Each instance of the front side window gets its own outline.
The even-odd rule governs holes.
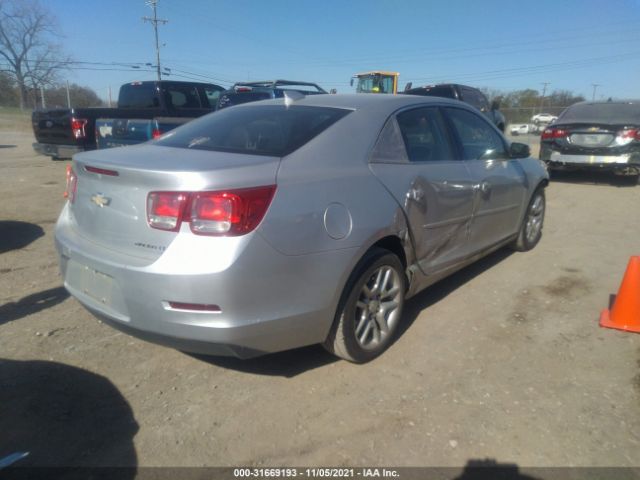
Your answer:
[[[467,88],[463,88],[462,92],[463,94],[463,100],[480,110],[484,112],[488,111],[488,104],[484,95],[480,92],[476,90]]]
[[[411,162],[420,162],[450,160],[455,159],[447,135],[443,120],[438,108],[432,107],[415,109],[403,112],[397,115],[398,124],[405,144],[408,157]]]
[[[463,109],[450,107],[445,109],[451,121],[463,148],[463,157],[465,160],[488,159],[499,159],[508,158],[505,146],[500,136],[487,121],[479,115]]]
[[[269,105],[267,106],[247,106],[220,110],[195,120],[170,132],[154,143],[161,146],[259,155],[285,156],[301,147],[351,111],[335,108],[300,106]]]
[[[212,87],[205,87],[204,90],[205,96],[207,100],[209,107],[214,108],[216,105],[221,92],[224,91],[221,87],[216,88]]]

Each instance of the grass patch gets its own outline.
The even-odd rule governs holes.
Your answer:
[[[0,131],[9,132],[28,132],[32,130],[31,119],[31,110],[26,110],[22,111],[18,108],[10,107],[0,107]]]

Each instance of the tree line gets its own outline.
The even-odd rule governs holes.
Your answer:
[[[39,108],[43,105],[42,96],[44,93],[44,104],[47,108],[68,107],[68,101],[72,107],[80,108],[85,107],[104,106],[104,101],[91,88],[73,83],[68,85],[68,98],[67,95],[67,83],[49,84],[41,88],[30,85],[21,90],[12,77],[4,72],[0,72],[0,107],[22,107],[22,109],[35,109]],[[22,93],[22,103],[21,100],[21,91]]]

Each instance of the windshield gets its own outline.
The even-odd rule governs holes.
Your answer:
[[[301,147],[334,123],[349,113],[349,110],[332,108],[301,106],[269,105],[267,106],[249,106],[225,109],[201,118],[173,131],[163,138],[157,141],[157,145],[182,148],[274,156],[285,156]]]
[[[359,76],[356,90],[359,93],[393,93],[393,77],[377,74],[373,75]]]
[[[640,104],[631,102],[621,103],[608,102],[606,103],[580,103],[566,109],[560,116],[556,124],[563,123],[599,123],[622,124],[640,124]]]

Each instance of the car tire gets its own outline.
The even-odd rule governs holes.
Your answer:
[[[331,330],[323,345],[331,353],[346,360],[356,363],[365,363],[377,357],[389,347],[397,331],[401,319],[404,302],[406,283],[403,265],[396,255],[384,249],[374,248],[358,264],[349,278],[342,295]]]
[[[534,192],[529,202],[519,231],[518,236],[511,246],[515,251],[528,251],[534,248],[541,239],[546,205],[544,187],[539,186]]]

